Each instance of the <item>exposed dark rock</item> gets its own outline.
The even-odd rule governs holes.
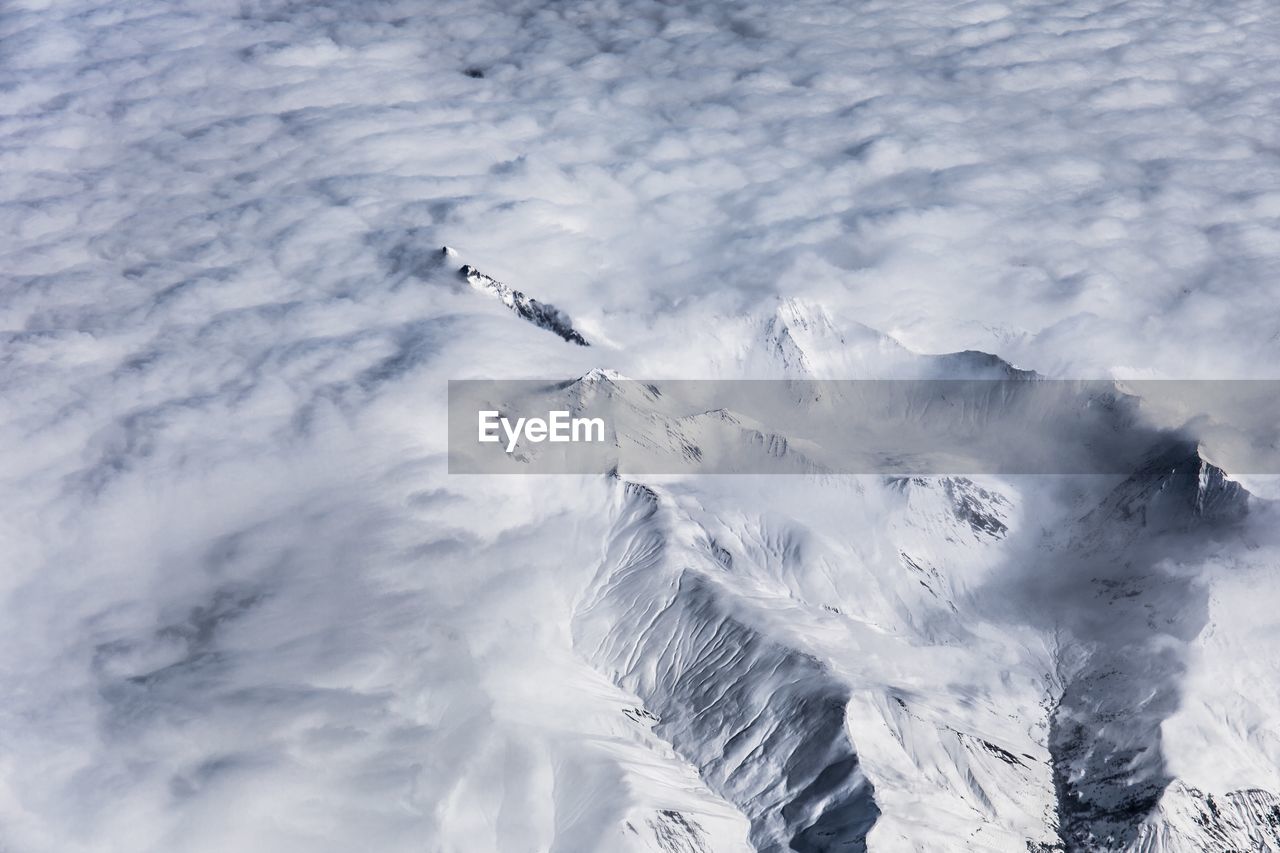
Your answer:
[[[482,273],[470,264],[465,264],[459,270],[459,275],[473,288],[490,294],[498,299],[520,317],[540,327],[553,332],[568,342],[583,346],[588,346],[587,340],[572,326],[569,316],[550,304],[541,302]],[[447,257],[451,252],[446,246],[441,252]]]

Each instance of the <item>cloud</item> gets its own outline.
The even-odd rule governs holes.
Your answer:
[[[632,772],[645,761],[574,739],[616,737],[611,710],[629,697],[558,658],[548,679],[578,686],[551,700],[518,679],[521,661],[563,653],[563,643],[527,613],[527,600],[561,614],[574,588],[557,573],[595,558],[566,514],[605,498],[583,486],[462,484],[441,499],[446,378],[579,375],[595,365],[694,377],[741,370],[741,334],[723,322],[796,294],[931,353],[981,348],[1050,375],[1239,376],[1265,374],[1276,361],[1277,177],[1272,99],[1280,74],[1276,20],[1242,1],[1194,8],[1116,4],[1089,16],[1038,4],[624,3],[351,2],[72,2],[10,4],[0,17],[0,271],[0,423],[1,689],[7,698],[0,803],[7,844],[17,851],[223,849],[446,849],[481,823],[467,801],[517,765],[528,787],[502,793],[509,810],[534,815],[533,840],[573,837],[569,816],[541,812],[546,788],[625,778],[661,802]],[[499,280],[565,310],[594,346],[572,347],[418,265],[444,244]],[[657,772],[712,816],[725,808],[670,760]],[[514,849],[522,827],[507,819],[468,849]],[[573,543],[561,554],[518,545],[535,523]],[[530,735],[519,703],[539,703],[543,732]],[[591,806],[612,817],[632,806],[612,800]]]

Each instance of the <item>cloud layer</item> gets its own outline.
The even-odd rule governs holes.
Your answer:
[[[1261,376],[1278,363],[1280,14],[1267,2],[785,2],[198,2],[17,2],[0,12],[0,447],[0,540],[1,844],[16,851],[416,849],[470,836],[473,851],[588,837],[594,818],[539,813],[546,791],[642,784],[594,708],[628,698],[583,675],[553,626],[596,542],[572,514],[602,497],[579,484],[479,488],[443,480],[446,378],[579,375],[592,367],[691,378],[749,373],[746,322],[781,293],[827,305],[844,329],[864,322],[923,352],[982,349],[1053,376]],[[467,289],[435,260],[443,244],[506,284],[565,310],[593,347],[573,347]],[[706,824],[741,839],[743,827],[673,761],[652,773],[699,799]],[[549,697],[520,664],[544,657],[566,697]],[[533,528],[566,542],[563,552],[521,546]],[[492,822],[468,807],[483,792],[500,805]],[[525,788],[492,793],[500,778],[528,779]]]

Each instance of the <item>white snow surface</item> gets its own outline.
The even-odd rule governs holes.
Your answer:
[[[598,367],[646,378],[893,376],[914,354],[978,350],[1058,378],[1275,378],[1280,342],[1280,7],[1269,0],[628,2],[11,0],[0,11],[0,846],[14,853],[429,851],[444,853],[747,853],[752,850],[1023,851],[1031,849],[1280,850],[1280,730],[1274,512],[1258,502],[1243,530],[1185,513],[1235,498],[1200,467],[1185,468],[1218,491],[1186,495],[1178,478],[1133,483],[762,477],[627,483],[604,477],[449,477],[445,471],[445,381],[489,377],[577,378]],[[576,347],[468,287],[456,274],[463,262],[564,313],[592,346]],[[1114,808],[1130,788],[1155,793],[1127,825]],[[1091,804],[1076,822],[1062,811],[1062,784]],[[1066,742],[1078,722],[1090,747]],[[1110,839],[1078,834],[1122,824]]]

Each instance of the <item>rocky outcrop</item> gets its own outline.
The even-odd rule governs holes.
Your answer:
[[[518,316],[533,324],[556,334],[567,342],[583,346],[589,345],[585,338],[573,326],[569,316],[555,306],[530,297],[521,291],[510,287],[483,273],[470,264],[465,264],[458,269],[459,276],[470,286],[499,300]],[[450,251],[447,247],[441,251],[447,256]]]

